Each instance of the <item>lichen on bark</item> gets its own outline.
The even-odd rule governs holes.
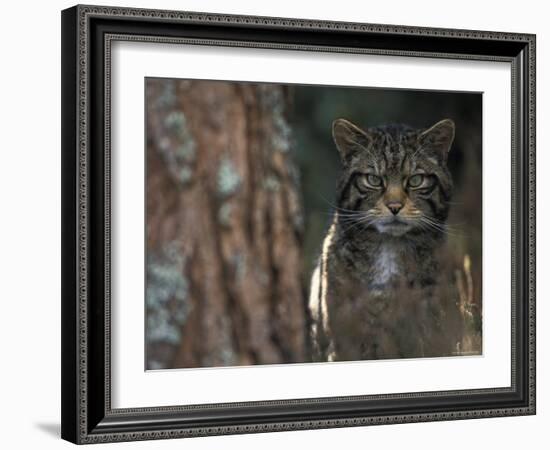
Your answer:
[[[147,359],[153,366],[190,367],[299,362],[306,358],[306,333],[301,261],[301,238],[296,229],[296,219],[301,213],[292,157],[293,141],[288,123],[288,94],[283,86],[185,80],[148,79],[147,88],[148,107],[147,120],[148,139],[147,156],[147,250],[156,256],[166,243],[178,242],[185,263],[180,268],[185,274],[187,313],[179,328],[179,339],[176,344],[176,334],[165,333],[170,350]],[[173,286],[184,287],[175,275],[154,259],[149,261],[152,277],[170,279]],[[164,303],[154,289],[155,282],[151,277],[155,304]],[[153,317],[163,327],[167,319],[161,314]]]

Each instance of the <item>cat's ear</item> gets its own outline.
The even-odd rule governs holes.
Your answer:
[[[453,121],[449,119],[445,119],[440,121],[425,131],[420,134],[418,138],[419,144],[424,151],[434,154],[438,159],[438,161],[446,162],[448,153],[451,147],[455,134],[455,125]]]
[[[369,144],[371,139],[366,132],[347,120],[341,118],[334,120],[332,127],[332,133],[335,144],[339,151],[342,160],[345,164],[356,152],[366,149]]]

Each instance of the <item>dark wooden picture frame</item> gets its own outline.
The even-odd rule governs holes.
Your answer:
[[[317,21],[89,6],[76,6],[62,12],[62,437],[77,444],[89,443],[335,427],[535,414],[535,35],[524,34]],[[111,43],[117,40],[244,47],[476,60],[510,62],[512,69],[512,193],[512,355],[511,386],[482,389],[377,395],[126,409],[111,408],[110,300],[110,61]]]

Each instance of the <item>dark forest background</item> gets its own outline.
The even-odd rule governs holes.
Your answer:
[[[456,138],[448,159],[455,186],[449,222],[453,231],[448,238],[456,274],[457,291],[470,324],[467,349],[481,350],[481,289],[482,95],[478,93],[444,92],[158,79],[146,79],[147,139],[147,170],[146,365],[147,369],[310,362],[306,303],[309,281],[330,218],[340,163],[331,135],[331,122],[341,116],[365,128],[395,121],[423,129],[446,117],[456,121]]]

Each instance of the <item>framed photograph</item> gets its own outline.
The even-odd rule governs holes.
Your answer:
[[[535,414],[535,35],[89,6],[76,6],[62,11],[62,437],[76,444]]]

